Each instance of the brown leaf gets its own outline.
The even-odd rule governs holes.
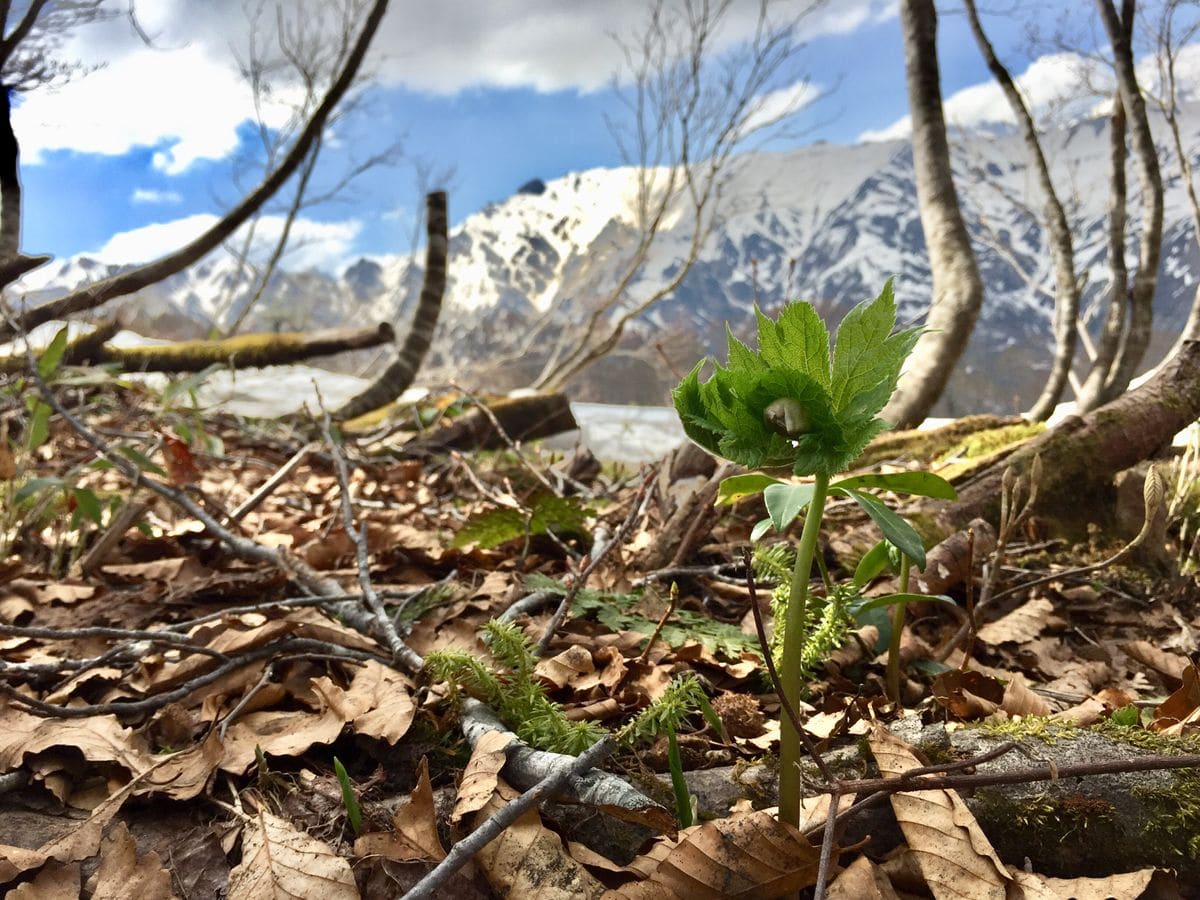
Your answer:
[[[1200,707],[1200,675],[1195,665],[1189,664],[1182,674],[1182,685],[1159,706],[1155,709],[1155,717],[1149,726],[1154,731],[1164,731],[1191,719]]]
[[[1010,866],[1013,879],[1022,888],[1024,900],[1061,900],[1066,897],[1075,900],[1110,900],[1114,898],[1134,898],[1141,897],[1155,874],[1154,868],[1096,878],[1081,877],[1070,879],[1052,878],[1022,871]]]
[[[1004,643],[1020,643],[1034,639],[1041,633],[1053,611],[1053,605],[1050,600],[1040,597],[1031,600],[994,622],[988,623],[979,629],[977,636],[980,641],[991,646],[997,646]]]
[[[179,800],[191,799],[201,794],[223,758],[224,750],[218,731],[214,730],[203,742],[176,753],[165,759],[162,764],[144,778],[136,793],[140,795],[153,793]]]
[[[396,862],[407,862],[428,860],[441,861],[446,855],[439,838],[432,790],[428,770],[428,760],[423,757],[419,766],[417,784],[410,796],[397,808],[393,816],[393,830],[390,834],[381,832],[364,834],[355,841],[354,853],[361,856],[377,855]]]
[[[489,801],[496,790],[499,773],[506,761],[505,749],[512,740],[514,735],[493,731],[483,735],[476,743],[459,785],[457,798],[450,818],[451,822],[456,824],[469,814],[483,808]]]
[[[576,684],[585,677],[596,673],[591,651],[580,645],[572,645],[562,652],[553,657],[539,661],[534,672],[550,690],[560,690],[567,686]]]
[[[1123,643],[1120,648],[1130,657],[1158,672],[1178,681],[1182,679],[1184,671],[1189,665],[1189,660],[1184,656],[1164,651],[1144,640],[1137,640]]]
[[[339,856],[330,846],[295,829],[286,821],[268,812],[262,810],[246,822],[243,837],[242,862],[230,872],[228,900],[273,900],[278,897],[317,898],[324,900],[358,900],[359,895],[349,861]]]
[[[1048,703],[1041,697],[1029,688],[1020,674],[1016,674],[1005,687],[1001,707],[1006,712],[1010,715],[1031,716],[1049,716],[1052,710]]]
[[[945,790],[894,793],[890,802],[910,848],[936,900],[1004,900],[1010,876],[971,813],[956,792]],[[877,724],[868,740],[881,772],[884,776],[897,776],[921,764],[909,746],[881,725]]]
[[[168,898],[176,896],[172,888],[171,876],[156,853],[150,851],[138,858],[135,841],[124,822],[117,822],[106,834],[100,848],[100,864],[89,884],[94,900],[124,900],[128,898]]]
[[[53,748],[68,747],[78,751],[87,760],[93,762],[116,762],[134,775],[149,769],[152,759],[144,741],[130,728],[123,727],[115,715],[100,715],[82,719],[58,719],[38,717],[11,707],[0,708],[0,771],[10,771],[21,766],[26,756],[40,753]]]
[[[5,900],[71,900],[80,896],[81,886],[81,868],[79,863],[60,864],[51,862],[44,867],[32,882],[22,883],[5,894]],[[7,858],[6,852],[11,848],[0,847],[0,860]],[[0,880],[4,880],[2,863],[0,865]]]
[[[861,856],[849,866],[830,884],[826,895],[829,900],[900,900],[887,875],[865,856]]]
[[[412,683],[406,676],[378,662],[371,660],[358,670],[346,693],[349,702],[363,711],[354,713],[352,724],[357,733],[383,740],[393,746],[406,734],[412,722],[415,711],[411,693]]]
[[[709,822],[681,831],[677,842],[663,844],[668,850],[657,859],[653,853],[642,858],[641,870],[649,872],[646,881],[624,886],[613,892],[616,896],[635,898],[680,897],[689,900],[717,900],[721,898],[765,899],[794,893],[815,883],[820,851],[811,845],[798,830],[761,811]]]
[[[164,462],[170,479],[176,486],[183,486],[199,482],[201,475],[194,457],[186,443],[175,436],[165,432],[161,434],[163,440],[162,451]]]
[[[1004,698],[1004,686],[995,678],[973,670],[961,671],[956,669],[939,674],[933,681],[932,692],[936,700],[957,717],[964,719],[987,717],[998,710]]]
[[[475,855],[475,862],[499,896],[535,900],[590,900],[601,897],[605,892],[604,886],[581,865],[566,853],[561,838],[543,825],[535,807],[526,812]],[[509,800],[517,796],[517,792],[500,781],[497,787],[475,819],[476,827],[496,813]]]

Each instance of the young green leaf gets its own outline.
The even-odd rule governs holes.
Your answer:
[[[72,488],[71,493],[75,501],[77,512],[97,525],[102,524],[102,510],[100,502],[94,491],[86,488]]]
[[[361,810],[355,793],[353,784],[345,768],[339,759],[335,756],[333,761],[336,775],[340,785],[343,802],[346,809],[349,822],[355,834],[360,833],[362,828],[362,819]]]
[[[760,473],[750,473],[732,476],[723,480],[719,486],[715,506],[731,505],[747,497],[760,493],[770,485],[782,483],[777,479]]]
[[[38,399],[34,399],[31,406],[29,423],[26,431],[25,440],[26,450],[31,452],[41,446],[49,436],[49,421],[53,409],[47,404]]]
[[[777,483],[766,487],[764,491],[764,501],[772,523],[778,532],[783,533],[787,528],[810,503],[814,493],[814,486],[810,484]]]
[[[915,593],[896,593],[876,597],[862,598],[850,605],[854,614],[895,605],[899,603],[920,602],[937,602],[957,605],[954,599],[946,595],[930,595]]]
[[[771,517],[767,517],[758,521],[752,529],[750,536],[751,542],[756,542],[768,532],[772,525]]]
[[[883,532],[885,538],[897,547],[920,569],[924,569],[926,561],[924,545],[920,537],[913,527],[874,496],[851,489],[838,488],[829,492],[853,498]]]
[[[957,498],[957,493],[950,483],[936,474],[918,471],[858,475],[832,483],[829,487],[846,489],[875,488],[905,494],[952,500]]]
[[[863,557],[856,568],[853,578],[853,583],[856,590],[860,590],[887,568],[889,564],[887,540],[881,540],[872,547]]]
[[[50,344],[37,360],[37,371],[43,380],[49,380],[60,365],[66,349],[68,340],[68,327],[64,325],[55,335]]]

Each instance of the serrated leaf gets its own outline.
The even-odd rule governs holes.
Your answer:
[[[472,515],[454,537],[451,547],[460,548],[473,543],[484,549],[489,549],[526,534],[526,517],[520,510],[509,508],[496,508]]]
[[[815,488],[812,483],[802,484],[778,483],[767,487],[764,491],[764,501],[772,523],[778,532],[783,533],[812,500]]]
[[[762,492],[769,485],[782,483],[777,479],[758,473],[737,475],[724,479],[719,486],[715,506],[731,505],[745,498]]]
[[[796,369],[814,379],[828,389],[830,382],[829,334],[815,308],[808,303],[790,303],[783,308],[777,321],[773,321],[755,309],[758,326],[759,351],[763,360],[772,367]]]
[[[892,283],[890,278],[877,298],[859,304],[846,315],[837,331],[832,367],[831,393],[835,410],[856,419],[871,419],[884,407],[894,390],[903,364],[919,336],[919,329],[909,329],[891,335],[895,322],[895,307]]]
[[[837,481],[829,486],[847,489],[857,489],[865,487],[883,489],[898,493],[950,500],[957,499],[957,493],[951,484],[939,476],[928,472],[913,471],[889,473],[867,474],[855,476]]]
[[[48,380],[58,368],[64,355],[68,341],[68,327],[64,325],[55,335],[50,343],[37,360],[37,371],[43,380]]]
[[[830,493],[837,493],[854,499],[883,532],[884,537],[908,557],[918,569],[924,570],[926,562],[924,545],[919,535],[911,525],[874,496],[859,491],[840,488],[835,490],[831,488]]]

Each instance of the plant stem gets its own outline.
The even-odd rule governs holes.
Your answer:
[[[900,680],[900,663],[901,637],[905,619],[906,603],[900,602],[894,606],[886,674],[886,682],[889,699],[897,703],[901,703]],[[899,578],[899,593],[909,593],[910,560],[907,555],[902,554]]]
[[[804,675],[802,653],[807,623],[807,604],[808,588],[830,476],[819,473],[815,477],[813,494],[806,514],[791,581],[784,636],[781,681],[787,700],[797,709]],[[798,827],[800,810],[800,737],[787,716],[781,716],[780,776],[779,781],[780,820]]]

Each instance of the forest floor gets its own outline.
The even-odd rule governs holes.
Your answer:
[[[525,811],[426,897],[766,897],[814,893],[823,842],[831,853],[820,887],[826,897],[1200,897],[1200,776],[1174,775],[1175,831],[1124,856],[1104,844],[1144,830],[1115,799],[1086,794],[1087,773],[1072,776],[1073,819],[1050,841],[1032,827],[1062,824],[1039,807],[1008,815],[1033,846],[993,831],[972,784],[879,794],[892,820],[878,828],[840,819],[825,829],[834,790],[843,811],[869,779],[935,762],[933,776],[987,778],[983,759],[923,755],[895,735],[986,724],[998,741],[1014,736],[1028,782],[1055,783],[1096,757],[1060,760],[1049,747],[1094,726],[1152,758],[1200,752],[1200,680],[1191,659],[1200,625],[1200,590],[1188,564],[1198,529],[1194,451],[1161,463],[1171,507],[1165,530],[1124,563],[1074,573],[1120,549],[1119,514],[1097,509],[1099,526],[1075,541],[1053,534],[1044,518],[1011,516],[999,551],[978,546],[944,590],[955,602],[911,605],[904,629],[902,703],[887,700],[883,674],[892,613],[880,609],[840,623],[837,644],[813,664],[801,716],[825,760],[856,758],[830,782],[811,765],[800,831],[773,818],[781,703],[763,664],[751,599],[769,614],[770,560],[747,569],[742,556],[763,504],[750,498],[681,535],[665,534],[671,510],[710,481],[707,473],[671,480],[659,466],[623,467],[534,447],[407,458],[398,437],[331,449],[311,423],[284,424],[169,410],[141,388],[100,393],[87,387],[63,396],[107,451],[198,506],[239,542],[222,541],[190,511],[131,481],[57,414],[35,441],[16,418],[0,451],[6,545],[0,555],[0,882],[12,897],[403,897],[457,845],[538,780],[512,761],[514,736],[470,720],[470,695],[488,702],[524,740],[588,745],[607,730],[617,736],[600,781],[569,781],[554,801]],[[855,506],[833,504],[821,544],[830,584],[846,583],[877,535]],[[668,729],[637,715],[664,696],[684,706]],[[918,466],[953,472],[953,452],[938,460],[886,459],[873,470]],[[1117,866],[1056,852],[1083,839]],[[570,760],[533,753],[533,772],[561,774]],[[668,777],[674,750],[686,775],[685,801]],[[682,683],[698,685],[707,703],[687,707]],[[521,603],[508,631],[486,624]],[[895,589],[885,576],[865,589],[869,597]],[[122,507],[138,511],[105,542]],[[550,620],[568,598],[563,624]]]

